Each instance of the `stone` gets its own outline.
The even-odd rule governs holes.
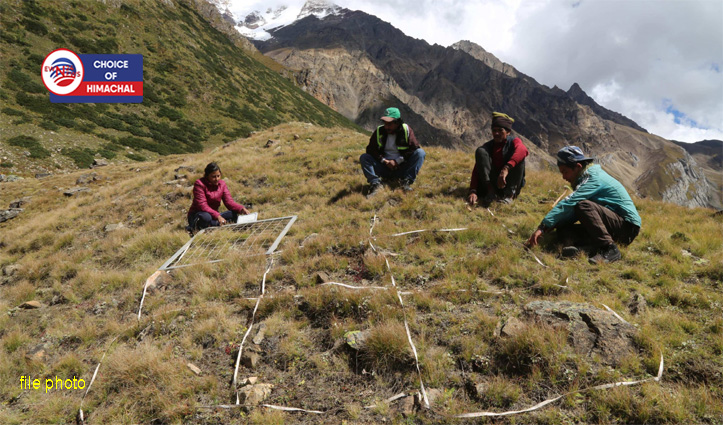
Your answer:
[[[99,180],[98,174],[94,173],[90,173],[88,174],[84,174],[80,176],[76,179],[76,185],[81,185],[88,184],[95,181]]]
[[[64,295],[60,294],[57,294],[52,297],[50,304],[51,305],[65,304],[68,300],[67,299]]]
[[[633,295],[633,296],[628,306],[631,314],[636,315],[644,313],[647,309],[647,303],[643,295],[637,293]]]
[[[515,317],[510,317],[507,321],[502,327],[500,331],[500,336],[505,337],[514,337],[521,334],[526,328],[526,325],[521,321]]]
[[[152,292],[158,289],[166,286],[171,283],[172,279],[171,275],[165,271],[158,270],[146,279],[145,287],[148,292]]]
[[[416,394],[414,394],[400,399],[397,405],[397,408],[402,415],[406,417],[411,415],[415,413],[418,408],[418,404],[416,404]]]
[[[43,179],[52,176],[52,174],[50,173],[36,173],[35,176],[36,179]]]
[[[178,173],[174,174],[174,179],[177,180],[186,180],[188,178],[187,174],[181,174]]]
[[[46,348],[44,344],[36,346],[27,352],[25,355],[26,360],[33,362],[41,362],[45,359],[46,353]]]
[[[242,387],[238,391],[239,402],[246,406],[254,406],[259,404],[269,397],[273,388],[273,384],[262,384],[264,383]]]
[[[22,180],[23,180],[23,178],[15,175],[6,175],[4,179],[5,182],[16,182]]]
[[[201,369],[199,368],[195,365],[189,362],[186,366],[195,374],[197,375],[201,375],[202,373]]]
[[[278,141],[270,139],[269,139],[264,146],[265,148],[269,148],[275,144],[279,143],[278,142]]]
[[[15,275],[19,269],[20,268],[18,265],[12,264],[10,265],[3,267],[2,271],[2,275],[4,276],[11,277]]]
[[[245,380],[244,380],[242,385],[253,385],[257,383],[258,379],[258,377],[249,377]]]
[[[430,388],[426,390],[427,396],[430,406],[434,406],[435,402],[441,399],[443,395],[443,391],[438,389]],[[424,406],[424,401],[421,393],[417,393],[419,407]]]
[[[125,226],[121,221],[120,223],[112,224],[108,224],[104,226],[104,232],[109,233],[126,227]]]
[[[77,194],[82,192],[86,192],[90,191],[90,189],[86,187],[76,187],[64,191],[63,194],[66,196],[71,197]]]
[[[261,359],[261,357],[259,354],[249,350],[244,350],[244,353],[242,354],[241,363],[246,367],[251,369],[255,369]]]
[[[13,208],[5,210],[0,210],[0,223],[7,221],[16,217],[22,212],[24,211],[23,209],[19,208]]]
[[[350,331],[344,334],[344,340],[348,346],[357,351],[364,347],[365,343],[371,333],[367,330],[368,331]]]
[[[540,301],[535,301],[525,305],[525,312],[529,316],[555,327],[561,327],[569,331],[569,340],[578,352],[590,355],[597,354],[605,365],[616,366],[627,356],[635,351],[635,345],[632,340],[637,331],[631,324],[621,321],[612,313],[594,307],[584,303]]]
[[[315,276],[316,283],[320,283],[319,284],[331,281],[331,280],[327,273],[323,272],[317,272]]]
[[[254,344],[259,345],[263,342],[267,328],[265,323],[261,323],[258,330],[257,334],[255,336],[252,341]]]
[[[28,203],[31,199],[31,197],[23,197],[23,198],[12,201],[9,205],[10,210],[11,209],[19,209],[24,205]]]
[[[103,166],[107,166],[108,164],[107,160],[103,159],[95,158],[91,166],[91,168],[101,167]]]
[[[178,173],[184,171],[191,173],[195,173],[195,168],[190,166],[180,166],[173,171],[176,173]]]
[[[45,307],[45,305],[38,301],[34,300],[30,301],[25,302],[19,306],[22,309],[37,309]]]
[[[293,137],[294,140],[299,140],[300,138],[301,137],[297,134],[294,134]]]

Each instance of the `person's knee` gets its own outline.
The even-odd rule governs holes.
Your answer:
[[[477,161],[484,159],[489,160],[490,157],[488,152],[485,148],[481,147],[479,147],[475,152],[475,157]]]
[[[374,162],[374,160],[373,156],[367,153],[365,153],[360,156],[360,163],[363,164],[369,164]]]
[[[414,156],[418,158],[423,160],[426,156],[426,152],[421,148],[417,148],[413,153]]]
[[[589,200],[584,200],[577,203],[574,208],[576,214],[583,214],[588,213],[594,209],[594,202],[593,202]]]

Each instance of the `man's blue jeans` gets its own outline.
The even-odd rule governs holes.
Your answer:
[[[369,184],[374,184],[381,183],[381,178],[388,179],[395,179],[408,180],[410,184],[414,182],[423,164],[426,154],[423,149],[418,148],[408,157],[402,162],[396,170],[390,170],[387,166],[376,160],[373,156],[366,153],[362,154],[360,158],[360,163],[364,174]]]

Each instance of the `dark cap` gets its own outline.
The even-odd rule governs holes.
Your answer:
[[[576,146],[566,146],[559,150],[557,154],[557,164],[560,165],[573,166],[579,162],[592,161],[593,158],[586,157],[580,148]]]
[[[491,127],[500,127],[505,129],[511,132],[512,130],[512,124],[514,123],[514,119],[508,115],[503,113],[497,112],[493,112],[493,115]]]

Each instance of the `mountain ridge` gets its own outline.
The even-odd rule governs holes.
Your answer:
[[[492,110],[505,111],[516,119],[514,131],[524,139],[546,153],[540,164],[553,162],[554,153],[563,145],[577,144],[594,157],[605,158],[614,175],[639,195],[680,202],[686,205],[704,205],[721,209],[717,180],[695,171],[698,166],[695,159],[665,139],[648,133],[632,121],[597,104],[575,84],[567,92],[556,87],[549,88],[495,60],[482,60],[464,50],[475,50],[471,44],[464,43],[447,48],[405,36],[401,31],[378,18],[363,12],[347,10],[321,19],[309,16],[271,31],[271,39],[253,41],[262,53],[295,71],[297,80],[307,91],[368,130],[377,126],[377,117],[389,99],[398,99],[414,112],[409,121],[412,126],[437,130],[419,132],[424,143],[472,150],[490,138],[489,125]],[[681,168],[656,167],[662,157],[671,164],[681,162]],[[686,183],[685,188],[676,180],[679,175]]]

